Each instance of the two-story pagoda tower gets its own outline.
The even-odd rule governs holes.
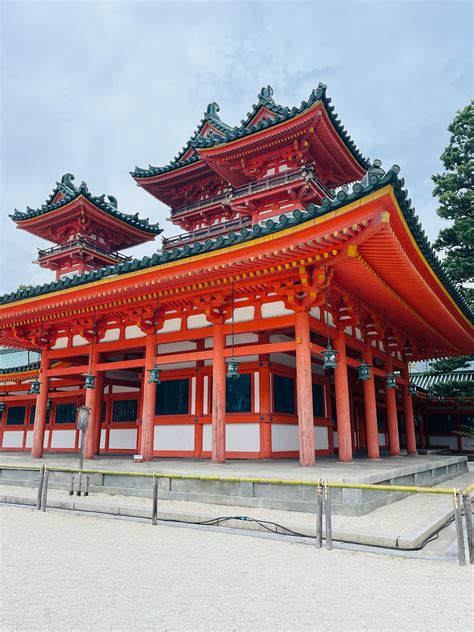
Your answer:
[[[154,239],[161,231],[158,224],[150,224],[147,219],[140,219],[137,214],[133,215],[120,212],[116,198],[110,195],[93,196],[84,181],[77,187],[73,184],[74,176],[68,173],[61,178],[44,204],[38,209],[27,208],[26,212],[16,211],[10,216],[18,227],[55,244],[51,249],[38,249],[38,257],[36,261],[40,266],[56,271],[56,281],[63,276],[82,273],[129,260],[130,258],[122,255],[119,251]]]
[[[369,164],[361,155],[336,116],[330,98],[326,97],[326,85],[320,84],[299,107],[283,107],[275,103],[271,86],[262,88],[257,102],[239,126],[231,127],[220,120],[218,103],[210,103],[195,132],[175,158],[165,167],[135,168],[132,175],[138,184],[171,208],[171,221],[189,233],[162,241],[165,249],[238,231],[279,215],[307,208],[310,203],[319,205],[324,198],[334,199],[338,188],[361,179],[365,175]]]

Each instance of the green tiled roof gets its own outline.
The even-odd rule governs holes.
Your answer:
[[[307,101],[302,101],[299,107],[290,108],[281,106],[275,103],[271,86],[262,89],[258,97],[258,102],[241,122],[241,126],[233,127],[225,126],[225,132],[222,128],[223,136],[214,135],[203,137],[195,133],[183,150],[180,155],[184,155],[185,151],[190,147],[201,148],[207,148],[215,146],[245,137],[291,119],[305,111],[315,103],[321,100],[332,123],[338,134],[352,155],[365,170],[370,166],[370,162],[361,153],[354,142],[345,129],[331,104],[331,98],[326,96],[326,85],[320,82],[317,88],[313,90]],[[178,157],[164,167],[154,167],[150,165],[148,169],[136,166],[134,171],[130,172],[133,177],[138,178],[152,177],[201,160],[197,154],[184,161],[179,161]],[[256,125],[248,125],[262,105],[276,114],[273,119],[267,118],[261,119]]]
[[[251,228],[244,228],[239,232],[232,232],[226,235],[174,249],[157,253],[150,257],[128,261],[39,286],[26,288],[0,297],[0,305],[72,287],[78,286],[104,278],[150,268],[172,261],[186,259],[199,254],[219,250],[236,244],[249,242],[259,237],[275,233],[284,229],[301,224],[313,218],[322,216],[380,189],[388,184],[392,185],[403,215],[418,246],[433,270],[466,316],[472,321],[474,315],[465,299],[441,264],[431,246],[408,197],[408,193],[404,188],[404,179],[398,176],[400,169],[396,164],[386,172],[381,168],[380,161],[374,161],[363,180],[354,184],[350,193],[348,187],[340,190],[334,199],[324,198],[319,206],[310,203],[306,210],[296,210],[290,215],[281,215],[278,220],[268,219],[264,226],[256,225]]]
[[[138,229],[151,234],[157,235],[162,232],[158,224],[150,224],[148,219],[143,219],[139,218],[138,213],[134,214],[126,214],[118,210],[118,204],[116,198],[112,196],[107,196],[108,201],[105,200],[106,195],[94,196],[89,192],[87,185],[83,180],[78,188],[73,184],[74,176],[71,174],[66,174],[61,177],[61,182],[57,182],[55,187],[50,195],[43,205],[37,209],[32,209],[28,207],[26,212],[21,212],[15,209],[14,213],[9,216],[14,222],[20,222],[31,219],[61,208],[82,195],[84,197],[95,206],[106,212],[108,214]],[[54,198],[60,193],[64,196],[60,201],[53,203]]]

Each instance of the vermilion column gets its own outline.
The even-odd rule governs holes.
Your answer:
[[[339,461],[347,462],[352,461],[352,444],[349,395],[347,369],[345,335],[344,331],[339,331],[334,343],[334,349],[338,352],[337,359],[338,367],[334,370],[335,390],[339,452]]]
[[[259,383],[260,405],[260,419],[262,423],[260,425],[260,439],[261,443],[260,450],[262,459],[271,459],[271,423],[270,419],[271,415],[271,379],[269,354],[261,354],[259,357]],[[270,342],[268,334],[259,334],[259,343],[262,344]]]
[[[396,389],[392,389],[385,387],[386,401],[387,424],[389,441],[389,450],[391,456],[400,456],[400,447],[396,397]],[[389,373],[393,373],[393,363],[392,359],[388,359],[385,364],[385,370]]]
[[[404,413],[407,450],[408,454],[417,454],[415,430],[412,398],[409,393],[408,387],[409,375],[408,365],[406,365],[402,371],[402,376],[406,383],[402,385],[403,395]]]
[[[145,358],[145,363],[143,383],[142,418],[140,453],[145,461],[150,461],[153,459],[154,437],[155,403],[156,401],[156,384],[151,384],[148,382],[149,376],[149,369],[153,368],[157,352],[154,334],[148,334],[146,339]]]
[[[225,423],[226,401],[226,378],[224,354],[225,340],[223,326],[222,324],[213,325],[213,364],[212,375],[213,379],[212,386],[212,461],[216,463],[225,463]]]
[[[380,455],[378,433],[377,416],[375,386],[375,377],[373,373],[373,369],[371,369],[372,378],[363,382],[364,402],[367,445],[368,459],[379,459]],[[372,349],[368,345],[363,352],[363,359],[365,363],[372,367],[373,363]]]
[[[49,368],[48,349],[43,349],[41,353],[41,365],[39,374],[40,392],[37,397],[34,424],[31,456],[37,458],[41,458],[43,454],[43,450],[44,438],[47,414],[48,386],[48,379],[46,373]]]
[[[100,451],[100,442],[102,422],[102,410],[104,398],[104,372],[100,372],[97,376],[96,383],[97,396],[96,397],[96,415],[97,423],[95,424],[94,443],[94,450],[93,454],[98,455]]]
[[[97,432],[97,426],[98,424],[100,429],[100,417],[97,413],[97,408],[98,390],[96,365],[98,360],[99,355],[95,349],[92,353],[92,357],[90,365],[90,374],[96,377],[95,388],[93,389],[86,389],[85,400],[85,404],[89,409],[89,421],[87,429],[85,433],[84,450],[84,459],[91,459],[95,452],[95,440]]]
[[[312,388],[311,356],[310,345],[309,314],[306,312],[296,312],[295,317],[296,361],[297,407],[298,413],[299,439],[300,465],[305,466],[313,466],[315,462],[314,427]]]

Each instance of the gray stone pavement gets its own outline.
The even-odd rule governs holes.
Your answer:
[[[1,629],[7,631],[38,630],[71,631],[205,630],[234,631],[299,630],[364,631],[463,631],[472,628],[472,567],[459,567],[454,564],[341,550],[326,551],[307,545],[231,534],[165,526],[153,527],[149,524],[0,506],[2,572],[0,581]]]

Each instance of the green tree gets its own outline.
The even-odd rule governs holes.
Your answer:
[[[451,225],[441,230],[433,247],[444,254],[443,265],[471,304],[474,302],[474,290],[472,286],[474,278],[474,121],[474,100],[458,113],[448,128],[451,136],[449,144],[441,156],[445,171],[432,177],[435,184],[433,195],[439,197],[440,205],[437,212],[440,217],[451,221]]]
[[[474,397],[474,382],[456,380],[452,379],[457,374],[453,374],[449,380],[437,384],[430,389],[430,393],[435,396],[459,398]],[[451,373],[457,369],[467,369],[474,360],[474,355],[466,355],[457,357],[441,359],[430,364],[429,373],[436,375]]]

